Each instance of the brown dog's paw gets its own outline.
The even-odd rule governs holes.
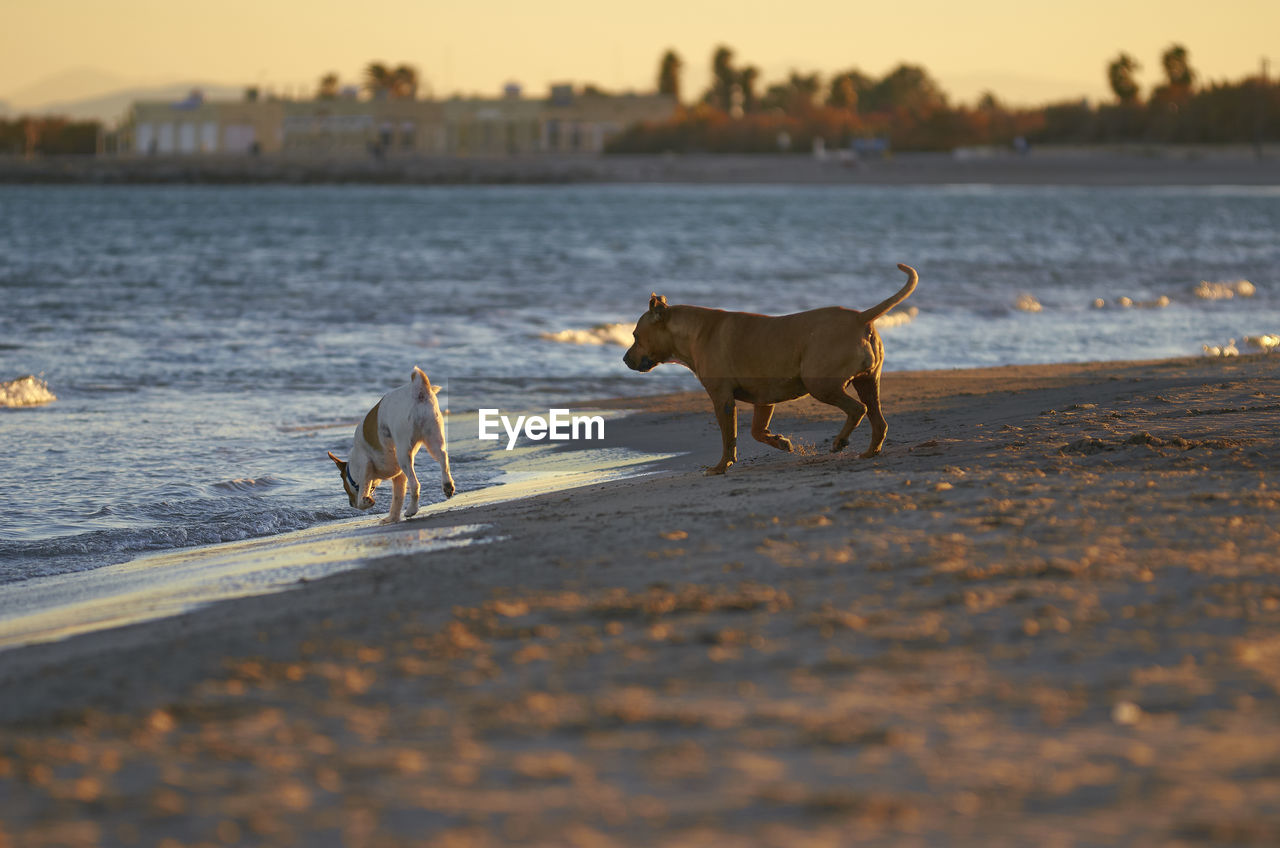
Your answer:
[[[772,443],[774,447],[788,453],[793,452],[794,449],[793,444],[790,439],[781,436],[777,436]]]
[[[831,453],[837,453],[842,451],[848,444],[848,439],[837,439],[832,442]]]
[[[881,451],[877,448],[878,449],[870,449],[860,454],[860,458],[867,459],[873,458],[879,455]]]
[[[704,476],[717,476],[725,474],[729,465],[719,464],[718,465],[704,469]]]

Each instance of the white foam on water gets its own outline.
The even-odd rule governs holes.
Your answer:
[[[0,407],[7,407],[11,408],[43,405],[57,400],[56,396],[50,391],[46,382],[34,376],[28,375],[5,382],[0,382]]]
[[[1114,301],[1114,306],[1124,309],[1158,309],[1168,307],[1172,302],[1171,298],[1164,294],[1154,299],[1148,300],[1135,300],[1127,296],[1119,296]],[[1105,308],[1109,305],[1103,298],[1096,298],[1092,304],[1095,308]]]
[[[1244,336],[1240,343],[1245,347],[1261,353],[1270,353],[1280,350],[1280,334],[1263,334],[1255,336]],[[1217,345],[1203,344],[1202,349],[1205,356],[1222,358],[1240,355],[1240,350],[1237,346],[1236,339],[1232,338],[1224,345]]]
[[[1280,334],[1264,334],[1257,336],[1245,336],[1243,339],[1244,344],[1265,353],[1270,353],[1280,349]]]
[[[537,338],[549,341],[568,344],[593,346],[614,345],[625,347],[631,346],[634,340],[633,333],[633,325],[621,323],[607,323],[594,326],[588,329],[568,329],[552,333],[540,333]]]
[[[883,316],[875,321],[875,325],[878,330],[888,329],[904,325],[909,323],[917,317],[919,313],[918,307],[911,306],[901,309],[896,309]]]
[[[1015,308],[1023,312],[1036,313],[1042,311],[1042,305],[1035,297],[1028,293],[1024,293],[1019,296],[1014,304]]]
[[[634,341],[633,324],[621,323],[604,323],[585,329],[568,329],[556,332],[538,334],[539,339],[567,344],[590,346],[616,345],[622,347],[629,347]],[[911,306],[892,311],[876,320],[876,327],[882,330],[907,324],[919,315],[919,307]]]
[[[1198,298],[1205,300],[1224,300],[1236,297],[1251,297],[1256,293],[1256,288],[1249,280],[1242,280],[1219,282],[1201,281],[1193,288],[1193,294]]]

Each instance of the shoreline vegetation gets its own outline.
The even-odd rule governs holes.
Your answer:
[[[1035,105],[1012,105],[989,89],[970,103],[956,102],[923,65],[903,61],[879,78],[855,66],[829,74],[792,70],[785,79],[766,81],[759,67],[740,61],[731,46],[719,44],[710,56],[711,80],[707,90],[690,98],[682,82],[685,60],[673,50],[665,50],[658,63],[655,93],[675,106],[671,115],[599,125],[605,152],[619,154],[708,153],[722,154],[800,152],[817,149],[913,152],[941,152],[976,147],[1024,149],[1048,145],[1181,144],[1229,145],[1274,143],[1280,136],[1280,88],[1270,81],[1265,59],[1256,74],[1236,80],[1212,79],[1195,68],[1186,45],[1171,43],[1159,54],[1163,80],[1144,93],[1136,77],[1142,63],[1122,50],[1103,67],[1113,100],[1093,103],[1083,96]],[[0,118],[0,151],[19,155],[80,154],[131,149],[130,113],[112,129],[97,120],[79,121],[55,115]],[[344,84],[335,71],[321,75],[313,95],[280,96],[255,84],[244,89],[244,102],[310,103],[318,117],[336,103],[417,101],[420,88],[430,89],[414,65],[369,62],[358,85]],[[599,85],[563,83],[553,86],[548,102],[562,106],[576,96],[615,97]],[[541,132],[559,138],[561,116],[547,120]],[[477,102],[483,99],[456,93],[437,102]],[[203,94],[195,88],[179,107],[203,102]],[[502,97],[523,99],[519,85],[510,84]],[[133,137],[136,152],[148,145]],[[382,141],[372,136],[366,140],[381,149]]]
[[[394,555],[281,594],[219,603],[173,618],[0,653],[0,844],[324,844],[817,846],[857,839],[868,844],[1273,844],[1280,840],[1275,774],[1280,757],[1280,563],[1280,434],[1275,427],[1280,378],[1274,354],[1233,357],[884,373],[889,443],[875,460],[825,452],[836,424],[830,408],[805,400],[779,407],[772,429],[792,436],[800,450],[787,455],[743,438],[740,462],[721,478],[701,476],[720,449],[705,397],[691,393],[611,402],[637,411],[610,427],[610,437],[635,450],[670,453],[656,474],[414,519],[425,531],[464,523],[487,525],[488,543],[419,555]]]
[[[684,61],[672,50],[662,56],[657,89],[683,104],[669,121],[635,123],[610,140],[605,150],[616,153],[694,152],[753,152],[893,146],[899,152],[945,151],[972,146],[1017,147],[1048,145],[1259,143],[1276,139],[1280,126],[1280,90],[1269,81],[1265,60],[1258,75],[1234,81],[1207,80],[1192,64],[1188,48],[1174,42],[1159,57],[1165,80],[1144,93],[1135,76],[1141,64],[1123,51],[1104,67],[1114,101],[1092,103],[1085,97],[1033,106],[1012,106],[988,89],[973,104],[956,103],[923,65],[902,62],[879,79],[855,67],[830,75],[792,71],[786,79],[768,83],[755,65],[740,63],[731,47],[722,44],[712,53],[712,83],[697,101],[684,102],[680,74]]]
[[[1022,154],[991,148],[970,148],[948,153],[904,153],[870,157],[835,151],[821,156],[772,154],[544,155],[517,157],[421,157],[378,160],[232,156],[98,157],[81,156],[0,157],[0,184],[289,184],[519,185],[608,183],[929,185],[934,184],[1045,185],[1209,185],[1280,186],[1280,146],[1202,146],[1122,145],[1109,147],[1039,147]]]

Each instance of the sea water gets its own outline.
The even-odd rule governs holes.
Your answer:
[[[354,517],[325,451],[345,456],[363,412],[419,365],[444,389],[453,471],[461,492],[494,487],[521,473],[475,434],[475,410],[491,406],[518,413],[594,399],[697,387],[686,370],[669,365],[643,376],[626,370],[621,355],[652,291],[678,302],[776,314],[835,304],[865,309],[895,292],[905,281],[895,262],[917,266],[922,282],[909,301],[881,322],[889,370],[1166,357],[1239,349],[1280,329],[1280,191],[1269,188],[728,187],[651,185],[522,187],[4,187],[0,200],[0,584],[105,566],[151,552],[270,535]],[[425,502],[440,499],[436,465],[424,453],[417,462]]]

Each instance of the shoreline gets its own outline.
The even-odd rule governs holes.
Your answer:
[[[56,157],[28,160],[0,156],[0,184],[390,185],[708,184],[897,185],[1209,186],[1213,185],[1280,186],[1280,150],[1267,144],[1260,154],[1247,147],[1042,148],[1020,156],[1001,151],[973,150],[950,153],[900,153],[882,158],[849,159],[835,153],[819,158],[807,155],[666,154],[662,155],[552,155],[496,157],[419,157],[382,160],[266,157]]]
[[[793,436],[801,450],[785,455],[752,442],[740,414],[740,461],[722,478],[701,476],[720,449],[705,397],[692,393],[609,401],[633,410],[612,431],[620,446],[684,454],[663,462],[664,472],[414,519],[423,531],[485,523],[494,541],[422,555],[392,555],[282,594],[217,603],[178,617],[0,654],[0,837],[35,845],[90,828],[108,845],[138,837],[310,844],[339,838],[404,846],[448,838],[469,845],[711,842],[730,845],[815,845],[857,831],[868,844],[1038,844],[1063,835],[1108,846],[1280,839],[1273,765],[1280,760],[1280,600],[1279,531],[1280,359],[1259,356],[884,373],[889,440],[880,458],[858,460],[865,423],[844,455],[826,453],[837,415],[809,399],[779,406],[772,429]]]
[[[359,569],[368,561],[394,554],[422,556],[459,546],[489,544],[488,525],[457,523],[427,529],[423,520],[451,516],[464,520],[469,511],[661,472],[674,457],[659,450],[647,452],[615,448],[574,447],[564,452],[549,444],[544,448],[523,448],[499,481],[475,490],[459,492],[454,498],[423,503],[417,516],[394,525],[381,524],[389,493],[382,490],[381,501],[366,514],[270,535],[148,552],[120,562],[0,585],[0,654],[88,634],[98,634],[193,613],[210,604],[276,594],[346,571]],[[628,406],[614,403],[608,409],[625,414]]]

